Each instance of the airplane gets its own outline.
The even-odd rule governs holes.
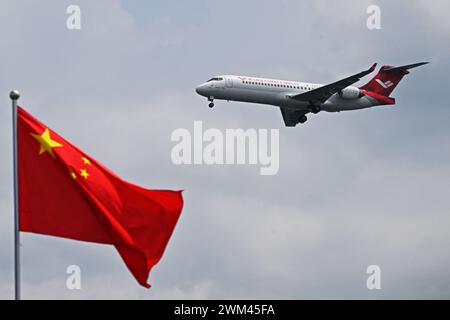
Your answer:
[[[412,64],[396,67],[386,65],[381,67],[378,73],[365,85],[358,87],[351,85],[357,82],[363,77],[373,72],[376,67],[376,63],[366,70],[348,77],[326,85],[320,84],[282,80],[244,76],[228,75],[215,76],[204,83],[196,87],[196,92],[208,99],[210,108],[214,107],[214,99],[236,101],[272,105],[280,108],[284,122],[287,127],[294,127],[299,123],[304,123],[308,120],[306,114],[311,113],[316,114],[321,111],[334,112],[362,109],[382,105],[395,105],[395,98],[390,97],[391,93],[405,75],[409,74],[408,70],[428,63],[428,61]]]

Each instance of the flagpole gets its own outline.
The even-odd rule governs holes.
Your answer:
[[[10,98],[12,101],[13,139],[13,153],[14,195],[14,249],[15,291],[15,300],[20,300],[20,232],[19,213],[18,172],[18,155],[17,132],[17,101],[20,97],[20,93],[16,90],[10,91]]]

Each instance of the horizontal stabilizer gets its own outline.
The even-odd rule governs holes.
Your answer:
[[[389,71],[406,70],[410,69],[423,65],[430,63],[428,62],[421,62],[419,63],[412,64],[396,67],[385,67],[383,71]]]

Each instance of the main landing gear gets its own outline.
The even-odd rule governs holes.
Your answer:
[[[302,124],[306,122],[307,120],[307,116],[305,115],[301,115],[298,120],[298,123]]]
[[[311,112],[315,114],[319,113],[321,110],[321,106],[317,105],[311,105],[310,108]]]
[[[310,100],[309,103],[309,107],[310,113],[311,111],[314,115],[315,114],[319,113],[322,109],[320,104],[316,104],[314,101]]]
[[[209,106],[208,104],[209,108],[213,108],[214,106],[214,97],[210,97],[209,96],[208,101],[210,101]]]

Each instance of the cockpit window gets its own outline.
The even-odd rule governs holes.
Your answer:
[[[217,81],[221,81],[224,79],[221,77],[215,77],[210,79],[206,82]]]

